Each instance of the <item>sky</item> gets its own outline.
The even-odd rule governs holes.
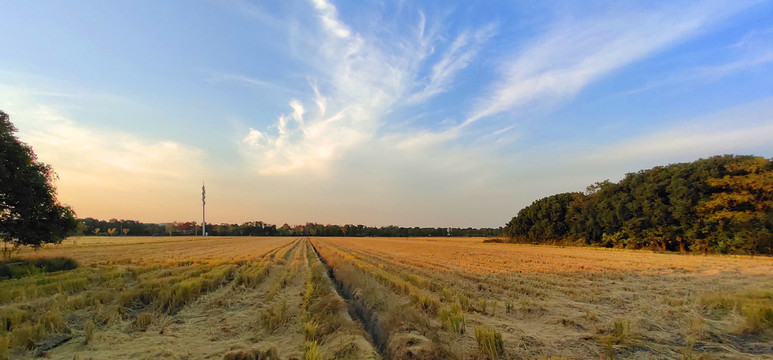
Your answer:
[[[655,166],[729,153],[773,156],[773,1],[369,1],[298,0],[277,1],[217,0],[167,1],[22,1],[0,0],[0,109],[9,114],[21,140],[32,146],[39,159],[55,168],[59,201],[72,206],[78,217],[131,219],[149,222],[201,221],[201,185],[207,184],[207,223],[262,221],[277,224],[318,223],[416,226],[499,227],[536,199],[561,192],[584,190],[590,184]]]

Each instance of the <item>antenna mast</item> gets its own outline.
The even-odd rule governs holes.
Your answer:
[[[206,230],[205,209],[205,204],[206,204],[205,200],[206,192],[204,182],[202,182],[202,236],[206,236]]]

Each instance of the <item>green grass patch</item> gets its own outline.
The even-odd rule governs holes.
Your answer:
[[[78,267],[78,263],[73,259],[62,257],[55,257],[51,258],[21,259],[13,259],[0,262],[0,280],[4,279],[19,278],[46,272],[54,272],[74,269]]]

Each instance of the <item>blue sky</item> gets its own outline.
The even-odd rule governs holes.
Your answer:
[[[773,155],[773,1],[672,1],[656,2],[482,1],[478,2],[280,1],[218,1],[0,1],[0,50],[0,108],[10,114],[21,139],[33,146],[41,160],[51,164],[58,174],[59,197],[82,217],[127,218],[148,221],[199,220],[200,181],[207,180],[209,220],[213,222],[263,221],[295,224],[307,221],[415,226],[499,226],[537,198],[564,191],[578,191],[595,181],[620,179],[626,172],[725,153]]]

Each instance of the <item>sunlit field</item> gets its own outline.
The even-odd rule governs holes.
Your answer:
[[[35,252],[25,250],[20,257],[69,256],[82,264],[78,269],[0,281],[0,356],[11,358],[32,358],[42,355],[62,359],[85,358],[106,359],[131,358],[211,359],[296,358],[317,354],[317,358],[372,358],[375,354],[363,329],[347,315],[345,302],[338,296],[306,239],[294,238],[127,238],[71,238],[62,245],[50,246]]]
[[[0,357],[31,358],[42,355],[57,359],[160,358],[187,359],[358,359],[607,358],[771,358],[773,349],[773,258],[763,257],[702,256],[588,248],[554,247],[487,243],[471,238],[408,238],[134,237],[72,237],[60,245],[22,251],[18,258],[69,257],[80,263],[80,268],[0,281]]]
[[[421,351],[443,357],[452,354],[461,358],[491,357],[514,358],[719,358],[753,358],[773,356],[773,260],[766,258],[686,255],[586,248],[569,248],[483,243],[478,239],[319,238],[311,240],[321,254],[341,275],[336,277],[367,303],[372,304],[381,313],[408,303],[416,311],[400,324],[391,324],[386,350],[403,358],[403,346],[391,342],[408,336],[414,344],[423,344]]]

